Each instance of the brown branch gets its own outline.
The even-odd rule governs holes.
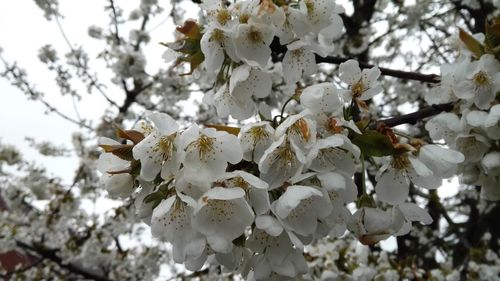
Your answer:
[[[27,250],[36,254],[57,264],[61,267],[71,272],[82,276],[88,279],[100,281],[106,281],[111,280],[106,277],[94,271],[80,266],[74,263],[66,263],[62,258],[57,255],[55,250],[48,249],[41,245],[37,245],[35,244],[31,245],[20,241],[16,241],[16,245],[22,249]]]
[[[387,126],[394,127],[403,124],[415,124],[419,121],[425,118],[436,115],[442,112],[447,112],[452,110],[455,104],[451,103],[446,103],[448,104],[431,105],[433,106],[426,107],[418,111],[411,113],[390,118],[381,120],[371,126],[371,128],[375,128],[378,124],[383,123]]]
[[[115,30],[113,34],[115,38],[117,45],[119,45],[121,44],[121,40],[119,34],[118,22],[118,18],[116,8],[113,0],[109,0],[110,4],[110,9],[111,7],[113,17],[112,20],[114,27]]]
[[[16,66],[9,66],[8,62],[0,55],[0,59],[3,63],[6,69],[6,73],[9,73],[15,81],[10,83],[15,86],[22,91],[27,94],[31,97],[31,99],[40,101],[49,111],[54,113],[58,115],[64,119],[73,123],[81,127],[91,130],[93,130],[92,127],[84,123],[74,119],[67,115],[61,112],[56,108],[42,98],[42,94],[34,89],[32,85],[31,85],[22,77],[16,73]],[[9,79],[6,74],[5,76],[8,80]]]
[[[119,107],[117,103],[112,100],[104,91],[101,87],[97,80],[94,76],[90,74],[86,66],[84,66],[80,59],[80,57],[77,53],[72,44],[67,36],[57,15],[55,15],[56,23],[60,32],[69,48],[71,53],[75,59],[78,67],[82,70],[84,75],[89,79],[90,86],[91,86],[95,87],[100,94],[112,105],[116,107]]]
[[[382,75],[394,77],[403,79],[420,81],[430,83],[440,83],[440,76],[435,74],[420,74],[422,73],[404,71],[391,69],[387,68],[379,67]],[[316,55],[316,63],[323,63],[340,64],[350,59],[351,58],[332,57],[334,56],[322,57]],[[375,66],[373,65],[363,62],[359,62],[359,63],[360,68],[371,68]]]

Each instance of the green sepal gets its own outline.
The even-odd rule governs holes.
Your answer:
[[[358,146],[363,154],[368,157],[373,156],[379,157],[392,155],[396,152],[389,137],[378,132],[373,130],[365,130],[362,135],[355,135],[351,140],[354,144]]]

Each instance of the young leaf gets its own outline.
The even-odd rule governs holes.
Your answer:
[[[482,54],[484,54],[484,48],[479,41],[478,41],[471,35],[464,31],[465,30],[460,29],[459,32],[459,37],[473,55],[477,58],[481,57]]]
[[[389,138],[385,135],[373,130],[367,130],[361,135],[356,135],[351,141],[360,148],[362,153],[366,156],[376,156],[378,157],[392,155],[396,152]]]

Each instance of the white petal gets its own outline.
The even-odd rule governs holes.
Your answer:
[[[263,215],[256,217],[255,221],[256,225],[256,227],[263,230],[267,233],[272,236],[277,236],[281,234],[283,230],[283,228],[275,218],[269,215]]]
[[[433,221],[432,217],[431,217],[427,211],[421,208],[417,205],[414,203],[403,203],[398,206],[398,207],[404,215],[407,220],[412,221],[416,221],[420,222],[425,225],[431,224]]]
[[[275,209],[278,216],[282,218],[286,218],[290,212],[294,209],[299,205],[301,201],[312,196],[322,196],[322,193],[318,190],[312,187],[306,186],[300,186],[289,186],[285,192],[285,193],[280,196],[276,203]]]
[[[237,35],[234,41],[236,49],[236,54],[238,55],[249,64],[253,66],[258,66],[261,68],[265,68],[270,58],[271,50],[269,46],[274,35],[274,31],[271,27],[261,24],[240,24],[238,27]]]
[[[179,127],[177,123],[172,117],[167,114],[159,112],[146,112],[146,117],[152,121],[158,130],[161,136],[162,135],[170,135],[173,133],[177,132]]]
[[[205,57],[205,61],[207,68],[207,70],[211,72],[218,73],[222,66],[224,59],[224,51],[220,43],[215,40],[211,38],[213,34],[213,30],[208,30],[210,31],[205,32],[203,36],[200,41],[200,46],[203,53]]]
[[[408,181],[406,177],[402,171],[390,168],[384,172],[378,181],[375,187],[377,198],[381,201],[389,203],[393,205],[401,203],[405,201],[408,196],[409,192],[409,185]]]
[[[361,70],[357,61],[351,59],[345,62],[340,64],[339,69],[339,75],[340,79],[350,85],[351,85],[357,82],[361,79]]]
[[[425,177],[433,175],[433,172],[423,163],[415,157],[409,154],[408,159],[418,175]]]

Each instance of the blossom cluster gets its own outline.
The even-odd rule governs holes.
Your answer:
[[[172,243],[174,261],[185,264],[189,270],[199,270],[210,255],[227,268],[259,280],[266,280],[272,275],[293,277],[306,272],[306,262],[302,254],[304,246],[319,238],[327,236],[338,237],[343,235],[348,227],[365,244],[372,244],[393,235],[406,234],[411,228],[411,222],[418,221],[428,225],[433,219],[414,203],[404,202],[409,193],[409,181],[424,188],[437,188],[442,177],[430,170],[444,162],[450,167],[463,160],[462,154],[433,145],[390,144],[397,150],[375,189],[378,199],[393,205],[384,210],[368,205],[362,205],[353,215],[346,205],[357,200],[358,190],[353,180],[359,161],[364,162],[362,149],[352,142],[375,131],[361,131],[355,123],[344,116],[344,105],[377,94],[379,70],[375,68],[361,71],[356,61],[348,61],[340,66],[340,77],[349,86],[340,90],[332,83],[323,83],[304,88],[298,99],[303,110],[299,113],[283,117],[281,122],[261,121],[249,124],[238,130],[237,136],[225,126],[204,127],[194,124],[183,130],[167,113],[149,112],[146,119],[132,130],[119,133],[129,142],[124,144],[103,137],[99,144],[108,152],[101,155],[98,167],[103,174],[108,192],[113,196],[126,197],[134,193],[138,182],[141,188],[136,198],[137,214],[151,224],[153,236]],[[444,156],[437,161],[429,155],[437,151]]]
[[[170,44],[164,58],[190,63],[192,73],[213,87],[204,95],[203,103],[215,107],[220,120],[229,116],[240,121],[246,120],[243,126],[196,124],[184,127],[166,113],[151,112],[132,130],[117,130],[122,143],[103,137],[98,143],[107,152],[101,155],[98,167],[109,195],[122,198],[134,196],[137,215],[150,225],[154,236],[172,244],[173,259],[190,270],[200,270],[206,262],[218,264],[251,280],[300,276],[308,271],[303,249],[324,237],[341,237],[349,229],[362,244],[370,245],[389,237],[408,234],[414,221],[429,225],[433,218],[416,203],[407,201],[411,188],[437,189],[443,180],[460,173],[483,185],[484,195],[491,200],[498,191],[499,153],[490,147],[498,138],[500,112],[496,95],[500,81],[498,60],[492,55],[466,56],[449,68],[443,67],[442,83],[425,98],[429,104],[453,102],[461,109],[461,117],[451,113],[442,113],[425,124],[433,140],[445,139],[447,146],[397,134],[392,128],[359,118],[359,112],[368,112],[370,100],[384,90],[378,80],[381,74],[379,67],[361,69],[356,60],[347,60],[339,65],[338,82],[330,81],[304,86],[300,82],[317,71],[315,56],[326,56],[333,51],[333,39],[341,34],[342,22],[338,14],[343,10],[332,1],[300,1],[281,6],[272,1],[254,0],[228,4],[218,1],[204,1],[201,5],[206,23],[202,27],[191,20],[177,30],[183,35],[177,42]],[[281,82],[295,89],[279,103],[282,109],[263,113],[260,106],[273,92],[272,69],[276,68],[271,47],[275,39],[287,49],[281,60]],[[365,177],[368,169],[377,173],[372,191],[367,187]],[[287,114],[285,110],[288,103],[296,103],[296,112]],[[354,183],[355,173],[361,176],[361,182]],[[476,172],[476,177],[468,175],[470,168]]]
[[[498,96],[500,89],[500,63],[494,55],[489,53],[474,53],[469,50],[470,46],[461,44],[461,55],[455,62],[441,66],[442,78],[441,83],[425,96],[426,101],[431,104],[453,103],[457,110],[440,114],[427,121],[426,128],[434,141],[444,140],[449,147],[462,153],[465,157],[465,161],[459,166],[457,171],[445,168],[442,172],[451,175],[458,173],[463,184],[481,186],[481,196],[485,199],[495,201],[500,200],[500,154],[497,143],[500,138],[500,107]],[[479,44],[485,44],[485,34],[477,34],[473,40]]]

